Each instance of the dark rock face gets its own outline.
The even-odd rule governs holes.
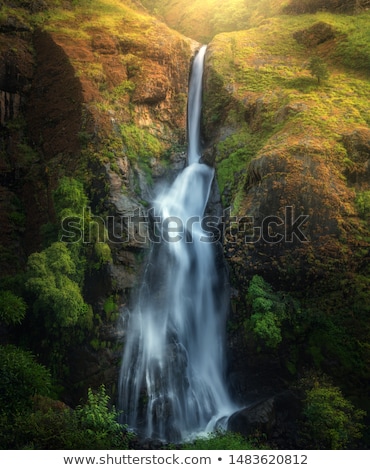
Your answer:
[[[300,419],[301,403],[298,397],[293,393],[289,391],[284,391],[273,396],[259,401],[237,412],[230,417],[228,423],[228,429],[241,434],[247,437],[254,433],[264,434],[272,442],[280,447],[283,442],[284,448],[293,449],[299,447],[299,439],[297,435],[298,421]]]
[[[351,132],[343,135],[342,138],[344,146],[351,157],[351,161],[350,165],[346,170],[346,175],[348,179],[352,184],[357,185],[361,188],[363,184],[367,184],[369,180],[370,170],[370,130],[367,128],[357,128]]]

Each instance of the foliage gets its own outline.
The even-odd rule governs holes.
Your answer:
[[[359,192],[356,197],[356,203],[359,213],[359,214],[362,218],[367,219],[370,217],[370,191],[362,191],[364,192]]]
[[[257,337],[263,341],[265,345],[271,348],[276,348],[282,340],[281,328],[281,324],[287,315],[287,307],[283,298],[277,293],[273,292],[272,288],[260,275],[256,275],[251,279],[247,293],[247,303],[252,307],[252,314],[250,318],[246,323],[247,330],[251,330]]]
[[[22,414],[18,413],[10,417],[0,413],[0,449],[24,449],[49,450],[66,449],[70,450],[95,449],[128,449],[132,435],[126,431],[125,427],[117,423],[117,413],[108,407],[109,398],[105,393],[103,385],[95,395],[90,389],[87,402],[74,410],[69,408],[61,402],[55,401],[42,396],[36,396],[33,400],[33,406],[31,410],[24,410]]]
[[[104,264],[112,261],[112,255],[109,245],[105,242],[106,236],[106,229],[102,217],[95,217],[88,205],[88,200],[81,182],[73,178],[64,177],[60,181],[58,187],[53,193],[53,197],[57,218],[60,223],[59,240],[66,242],[72,259],[76,266],[76,273],[75,280],[81,285],[86,267],[87,259],[89,259],[91,267],[98,269]]]
[[[138,127],[133,124],[129,124],[120,126],[121,133],[127,156],[133,161],[140,161],[141,160],[148,161],[148,159],[157,157],[164,151],[163,144],[158,139],[147,131]]]
[[[34,253],[30,255],[27,265],[28,271],[28,278],[26,284],[27,290],[37,298],[34,304],[34,312],[37,314],[43,313],[45,324],[51,329],[74,326],[82,317],[86,316],[88,312],[88,308],[83,299],[78,285],[75,280],[76,272],[76,266],[72,259],[69,251],[66,245],[61,242],[56,242],[40,253]]]
[[[256,154],[261,145],[261,139],[253,134],[247,129],[244,129],[233,134],[217,144],[217,152],[216,163],[217,179],[221,195],[223,196],[223,202],[225,207],[229,206],[232,200],[234,200],[238,190],[244,187],[247,171],[248,164]]]
[[[326,10],[336,12],[338,13],[348,11],[358,11],[365,8],[369,6],[370,4],[369,0],[290,0],[289,4],[285,7],[285,11],[289,13],[296,13],[300,14],[309,13],[314,13],[321,10]]]
[[[91,437],[92,441],[89,448],[104,448],[108,445],[118,448],[122,445],[122,437],[123,427],[117,422],[118,414],[113,406],[110,410],[109,405],[110,398],[106,393],[104,385],[101,385],[100,389],[94,393],[89,387],[87,402],[83,405],[76,408],[75,412],[81,428],[85,430],[87,435]]]
[[[316,382],[311,389],[307,390],[303,413],[305,417],[305,430],[315,449],[345,449],[354,444],[362,435],[363,424],[362,423],[365,413],[361,410],[356,409],[352,403],[344,397],[340,389],[328,383],[322,383]]]
[[[5,413],[15,412],[16,409],[23,410],[30,405],[30,399],[36,394],[42,394],[47,395],[51,387],[51,377],[49,371],[43,366],[36,362],[35,358],[32,353],[20,349],[12,345],[0,346],[0,409]]]
[[[239,434],[228,431],[225,432],[219,431],[211,433],[204,437],[199,437],[194,441],[187,443],[182,444],[182,450],[252,450],[258,448],[262,447],[251,440],[247,440]]]
[[[311,75],[317,78],[318,84],[320,84],[322,80],[326,80],[329,76],[329,72],[328,71],[327,66],[323,60],[320,57],[316,56],[311,58],[308,65],[308,69],[310,70]]]
[[[0,292],[0,321],[3,321],[6,325],[17,324],[21,323],[25,316],[27,305],[22,298],[17,296],[10,291],[6,290]]]
[[[59,221],[67,217],[74,216],[82,216],[84,208],[86,208],[88,204],[88,199],[84,191],[83,184],[79,181],[73,178],[68,177],[64,177],[60,179],[57,189],[53,193],[53,199],[57,217]]]
[[[218,33],[245,29],[255,26],[265,18],[269,18],[280,10],[284,0],[229,0],[226,2],[222,0],[208,0],[201,2],[194,0],[170,0],[166,2],[162,0],[143,0],[143,4],[152,12],[162,18],[173,28],[190,37],[194,38],[200,42],[207,43]]]

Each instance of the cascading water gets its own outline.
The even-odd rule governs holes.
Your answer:
[[[216,266],[216,248],[208,233],[202,230],[202,221],[215,170],[200,162],[200,123],[203,65],[206,49],[204,45],[195,58],[189,88],[188,111],[188,165],[177,178],[167,192],[158,197],[155,205],[160,217],[160,242],[152,244],[142,283],[135,307],[129,316],[119,384],[120,406],[124,413],[124,421],[145,437],[174,441],[186,439],[190,435],[212,430],[235,410],[224,381],[224,335],[228,301],[227,283],[223,266]]]

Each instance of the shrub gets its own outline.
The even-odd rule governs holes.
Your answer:
[[[249,286],[246,299],[248,303],[252,308],[252,314],[250,318],[246,323],[246,327],[252,331],[257,337],[263,341],[265,345],[271,348],[276,348],[282,340],[281,329],[281,322],[286,316],[286,305],[278,293],[273,292],[272,288],[261,276],[255,275],[252,279]]]
[[[36,299],[34,306],[35,313],[43,312],[47,328],[57,328],[75,325],[79,319],[87,314],[88,308],[83,299],[78,284],[73,280],[77,273],[76,267],[72,259],[69,251],[65,244],[61,242],[56,242],[40,253],[35,253],[31,254],[28,260],[28,279],[26,283],[27,289],[35,295]]]
[[[370,191],[365,191],[358,193],[358,194],[356,198],[356,203],[358,210],[359,214],[362,218],[366,219],[370,217]]]
[[[6,290],[0,292],[0,321],[3,321],[6,325],[19,324],[24,319],[27,307],[27,306],[23,299],[17,296],[10,291]]]
[[[63,177],[60,181],[57,189],[53,193],[54,204],[58,220],[61,221],[63,218],[73,216],[82,216],[83,210],[88,204],[88,199],[84,191],[82,183],[73,178]]]
[[[132,435],[126,431],[125,427],[117,423],[117,414],[114,409],[109,409],[108,404],[109,398],[106,394],[103,385],[98,392],[94,393],[89,389],[87,402],[74,410],[68,407],[64,403],[41,396],[35,396],[32,410],[23,410],[10,417],[0,413],[0,449],[24,449],[51,450],[66,449],[70,450],[95,449],[127,449],[129,445]]]
[[[352,403],[343,396],[340,389],[328,383],[321,383],[316,382],[312,388],[306,392],[305,406],[303,412],[305,419],[305,432],[315,449],[345,449],[354,444],[362,435],[361,431],[363,427],[361,422],[365,414],[362,410],[356,409]]]
[[[117,421],[119,414],[114,407],[109,408],[110,397],[106,393],[105,386],[102,384],[98,391],[94,392],[89,387],[87,401],[84,405],[77,407],[75,411],[79,426],[84,431],[86,441],[84,446],[87,449],[122,448],[125,442],[123,434],[125,430]]]
[[[51,376],[48,370],[42,365],[36,362],[35,358],[32,353],[20,349],[12,345],[0,346],[0,408],[3,412],[8,413],[13,412],[17,409],[22,410],[30,405],[32,397],[36,394],[42,394],[47,395],[51,387]]]

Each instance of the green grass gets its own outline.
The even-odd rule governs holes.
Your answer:
[[[266,133],[271,135],[269,145],[281,144],[277,136],[288,133],[291,137],[304,133],[315,138],[323,138],[345,159],[344,149],[337,145],[337,141],[345,131],[357,126],[367,126],[370,118],[368,100],[370,93],[370,82],[364,79],[363,72],[370,62],[370,46],[364,47],[364,42],[369,33],[369,14],[354,16],[340,16],[327,13],[320,13],[315,15],[287,16],[267,20],[262,27],[251,30],[218,35],[212,43],[211,66],[218,80],[212,86],[218,88],[217,99],[212,96],[213,89],[205,107],[209,117],[213,115],[219,119],[220,110],[216,107],[225,89],[233,87],[231,94],[241,105],[238,115],[238,119],[234,119],[234,126],[243,121],[243,104],[248,107],[248,103],[259,101],[259,114],[262,119],[259,125],[260,139],[266,139]],[[307,68],[310,56],[320,53],[320,49],[308,50],[293,39],[293,32],[309,27],[318,21],[325,21],[333,26],[338,32],[338,40],[325,49],[324,59],[329,65],[329,78],[319,86]],[[303,112],[287,113],[282,124],[278,117],[283,108],[289,104],[304,104]],[[358,60],[356,70],[347,70],[347,64]],[[348,53],[339,57],[339,52],[344,46]],[[231,153],[229,158],[231,167],[236,166],[232,162],[235,155]],[[358,54],[361,50],[361,61]]]
[[[258,442],[251,439],[247,440],[239,434],[228,431],[224,432],[215,432],[203,437],[200,437],[193,441],[182,445],[182,450],[246,450],[261,449],[265,448],[262,444],[258,444]]]

